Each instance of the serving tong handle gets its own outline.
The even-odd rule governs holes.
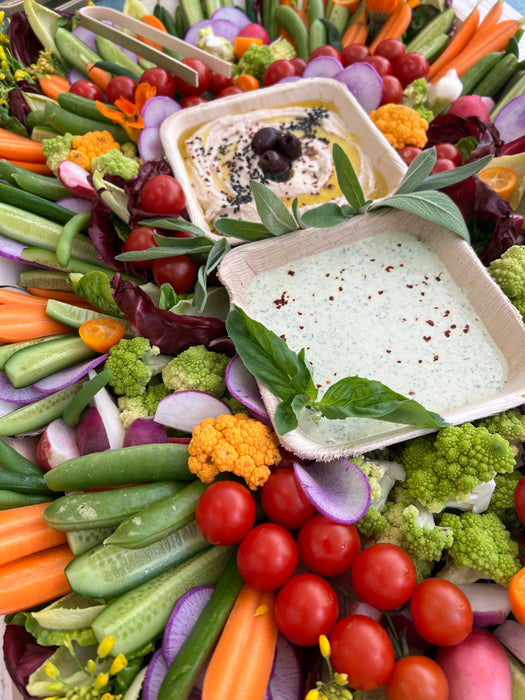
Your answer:
[[[78,10],[81,25],[99,35],[104,37],[144,58],[153,62],[193,86],[198,86],[198,74],[195,70],[169,55],[149,46],[127,33],[126,30],[136,35],[142,36],[185,57],[197,58],[205,62],[212,71],[228,77],[232,76],[232,64],[216,57],[205,51],[176,37],[152,27],[141,21],[114,9],[97,6],[86,6]]]

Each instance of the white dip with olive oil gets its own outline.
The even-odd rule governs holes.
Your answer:
[[[305,348],[306,358],[312,366],[314,380],[321,394],[335,381],[353,375],[380,381],[392,389],[419,402],[429,410],[442,413],[494,395],[505,383],[507,372],[505,359],[474,310],[466,295],[453,279],[440,258],[426,242],[406,232],[386,232],[284,265],[256,276],[246,290],[247,313],[285,339],[294,352]],[[324,444],[335,444],[391,429],[394,424],[362,419],[313,421],[304,411],[299,427],[312,439]]]

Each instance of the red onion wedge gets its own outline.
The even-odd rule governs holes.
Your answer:
[[[474,625],[478,627],[484,627],[501,624],[505,621],[510,612],[510,605],[506,586],[490,582],[473,582],[475,583],[457,584],[459,588],[463,591],[469,600],[472,608],[474,619]]]
[[[132,422],[127,429],[124,438],[123,447],[138,445],[151,444],[166,443],[168,440],[165,428],[159,423],[148,417],[146,418],[138,418]]]
[[[92,183],[90,173],[79,165],[71,161],[63,160],[58,167],[57,174],[60,181],[72,194],[81,198],[90,200],[95,199],[97,195]]]
[[[269,417],[263,403],[257,383],[254,377],[245,367],[239,355],[235,355],[228,364],[225,375],[226,386],[231,395],[239,401],[245,406],[259,419],[265,422],[269,422]]]
[[[173,393],[161,400],[158,405],[155,415],[154,420],[166,426],[188,433],[192,433],[193,429],[204,419],[208,417],[216,417],[223,414],[231,414],[231,409],[222,401],[213,395],[205,392],[189,390]]]
[[[247,15],[243,11],[237,7],[231,6],[222,6],[214,11],[210,18],[213,20],[226,20],[232,23],[241,29],[251,22]]]
[[[379,74],[370,64],[364,63],[354,63],[349,65],[333,77],[343,83],[344,83],[367,114],[378,108],[381,102],[383,81]]]
[[[142,700],[157,700],[160,688],[168,670],[168,666],[167,666],[161,649],[158,649],[152,656],[147,668],[142,688]]]
[[[278,634],[276,646],[274,662],[267,690],[265,695],[264,700],[299,700],[303,697],[302,692],[302,671],[298,655],[296,650],[293,646],[282,634]]]
[[[504,106],[494,119],[494,125],[498,130],[500,136],[504,143],[509,143],[525,135],[525,94],[521,94],[513,99]]]
[[[141,111],[141,115],[143,119],[145,128],[154,127],[160,127],[163,121],[173,114],[181,109],[180,104],[170,97],[162,95],[159,95],[148,99]]]
[[[197,621],[205,606],[210,599],[214,589],[212,585],[194,586],[184,594],[176,601],[165,628],[162,644],[162,651],[165,663],[169,666],[173,661],[178,653],[183,643]]]
[[[158,127],[153,126],[151,127],[147,127],[141,130],[137,143],[139,155],[144,162],[152,160],[156,160],[164,158],[165,154],[164,148],[162,144]]]
[[[81,199],[77,197],[72,196],[70,197],[65,197],[57,201],[56,203],[65,208],[75,213],[87,213],[91,211],[91,202],[85,199]]]
[[[322,78],[333,78],[343,70],[343,65],[337,58],[330,56],[318,56],[307,63],[307,64],[302,75],[303,78],[313,78],[317,77]]]
[[[214,35],[228,40],[233,43],[234,40],[240,30],[239,27],[232,22],[224,19],[205,19],[198,22],[188,29],[183,40],[195,46],[200,38],[200,30],[211,26]]]
[[[76,428],[76,437],[79,451],[82,456],[96,452],[101,452],[110,449],[110,444],[106,430],[100,414],[96,407],[89,407],[82,415]]]
[[[366,476],[356,464],[345,458],[340,458],[327,462],[314,462],[305,467],[296,462],[294,468],[296,476],[303,488],[307,497],[320,513],[337,522],[348,524],[354,523],[365,515],[369,507],[371,495],[369,482]]]
[[[525,664],[525,626],[515,620],[510,619],[506,620],[494,630],[494,634],[497,638],[506,648],[510,652],[523,664]]]
[[[211,25],[211,19],[202,19],[191,26],[187,31],[184,37],[184,41],[195,46],[200,37],[199,30],[207,28]]]
[[[47,471],[68,460],[79,456],[80,452],[77,441],[75,429],[67,425],[63,419],[59,418],[50,422],[40,437],[37,445],[36,454],[37,461],[40,467]]]

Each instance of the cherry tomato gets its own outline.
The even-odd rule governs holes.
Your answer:
[[[473,614],[468,598],[458,586],[446,580],[438,578],[428,578],[417,585],[411,597],[410,604],[410,609],[416,630],[426,641],[439,646],[448,646],[457,644],[464,640],[472,630],[473,622]]]
[[[457,168],[462,165],[463,160],[461,152],[458,147],[451,143],[443,142],[435,145],[436,154],[438,159],[441,158],[451,160]]]
[[[204,96],[200,95],[189,95],[184,97],[180,100],[180,105],[183,109],[195,106],[209,102]]]
[[[192,286],[195,281],[197,274],[197,265],[192,259],[184,255],[155,259],[152,266],[153,276],[158,287],[166,283],[170,284],[178,295],[187,292]]]
[[[432,169],[431,174],[442,172],[448,170],[455,169],[456,166],[452,160],[446,158],[442,158],[438,157]]]
[[[393,671],[385,685],[388,700],[448,700],[449,694],[449,687],[446,675],[439,665],[432,659],[426,656],[415,655],[401,658],[395,663]]]
[[[374,55],[367,57],[365,62],[372,66],[382,78],[393,73],[392,65],[389,60],[382,56],[378,55]]]
[[[294,67],[297,75],[301,77],[307,64],[307,62],[303,59],[299,57],[295,57],[292,59],[290,59],[290,62]]]
[[[242,89],[234,85],[229,85],[231,86],[226,87],[219,92],[216,96],[217,96],[217,98],[227,97],[231,95],[235,95],[244,93]]]
[[[228,87],[232,86],[232,79],[228,77],[215,72],[211,72],[210,78],[210,82],[208,88],[209,92],[216,96],[224,89]]]
[[[348,677],[348,685],[354,689],[366,691],[376,689],[385,683],[391,674],[394,666],[394,652],[392,643],[385,629],[376,621],[369,617],[362,615],[350,615],[340,619],[334,626],[329,635],[331,650],[330,660],[335,671],[339,673],[346,673]]]
[[[89,80],[85,79],[74,81],[70,88],[70,92],[72,93],[88,99],[102,101],[104,100],[104,95],[101,89],[96,84]]]
[[[360,551],[360,539],[358,531],[354,525],[338,523],[322,515],[317,515],[306,522],[299,531],[297,538],[297,543],[300,560],[313,572],[322,576],[336,576],[345,572],[351,567]]]
[[[292,643],[301,646],[312,646],[317,644],[321,634],[328,635],[336,622],[338,615],[338,603],[336,594],[333,588],[325,579],[310,573],[304,573],[290,577],[278,593],[275,602],[274,613],[277,626],[280,632]]]
[[[381,610],[388,610],[393,609],[407,602],[415,588],[417,578],[414,563],[408,554],[399,546],[388,543],[379,543],[362,550],[354,561],[351,572],[352,585],[358,597],[365,602]]]
[[[109,82],[106,88],[106,97],[108,102],[112,104],[120,97],[122,97],[132,102],[134,102],[137,83],[134,79],[128,76],[114,76]]]
[[[341,61],[344,68],[352,63],[365,61],[370,55],[369,48],[363,44],[350,44],[344,48],[341,54]]]
[[[276,523],[289,530],[293,530],[300,527],[317,512],[315,508],[307,498],[302,488],[296,478],[292,466],[274,471],[263,486],[260,492],[261,505],[269,520]]]
[[[154,237],[155,229],[143,226],[132,230],[125,241],[124,248],[124,252],[131,252],[147,250],[153,247],[157,247]],[[142,269],[151,269],[153,265],[154,260],[145,260],[143,261],[134,261],[133,265]]]
[[[309,56],[308,61],[310,61],[317,57],[322,56],[328,56],[333,57],[340,61],[341,61],[341,52],[335,47],[331,45],[324,45],[315,49],[311,52]]]
[[[405,55],[405,46],[402,41],[394,38],[384,40],[379,44],[373,54],[377,56],[382,56],[388,59],[393,66],[396,63],[398,59]]]
[[[262,590],[273,590],[281,587],[293,575],[298,563],[298,553],[296,544],[292,536],[286,529],[274,523],[263,523],[255,526],[242,540],[237,550],[237,566],[244,581],[253,587]]]
[[[283,78],[296,75],[296,70],[294,65],[288,60],[280,59],[270,64],[266,70],[263,77],[263,82],[264,86],[269,86],[279,82]]]
[[[238,543],[253,528],[256,513],[254,498],[248,489],[240,483],[228,480],[213,482],[203,493],[200,497],[195,512],[195,518],[198,529],[205,539],[215,545],[230,545]]]
[[[405,164],[409,165],[415,157],[421,153],[423,149],[413,146],[406,146],[406,147],[398,150],[398,153]]]
[[[180,214],[184,211],[186,204],[186,199],[181,186],[177,180],[171,176],[167,175],[157,175],[147,181],[142,190],[140,198],[140,204],[143,209],[154,214]]]
[[[429,69],[429,63],[424,55],[414,52],[405,54],[399,58],[395,64],[395,69],[394,73],[401,83],[403,87],[405,87],[414,80],[423,77],[428,77]]]
[[[186,81],[176,78],[176,83],[177,89],[183,96],[194,95],[200,95],[208,90],[211,78],[211,71],[208,67],[202,60],[195,58],[183,58],[182,63],[198,72],[198,85],[194,86]]]
[[[174,97],[176,88],[176,79],[167,70],[161,67],[152,67],[145,70],[139,79],[139,83],[148,83],[156,88],[156,95],[165,96],[172,98]]]
[[[380,104],[386,104],[391,103],[398,104],[401,102],[403,95],[403,88],[399,79],[392,75],[385,75],[383,78],[382,95]]]
[[[518,517],[521,523],[525,525],[525,476],[521,478],[516,486],[514,493],[514,506]]]

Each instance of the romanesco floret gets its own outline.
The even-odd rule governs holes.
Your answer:
[[[429,94],[429,86],[427,80],[424,78],[417,78],[406,86],[403,91],[403,95],[401,103],[406,106],[410,107],[415,110],[425,119],[429,122],[434,118],[433,112],[425,104]]]
[[[487,269],[490,275],[513,304],[519,303],[523,304],[525,297],[525,245],[514,245],[507,249],[501,256],[490,263]]]
[[[294,47],[290,42],[283,38],[280,38],[270,44],[270,49],[275,60],[290,60],[296,57],[297,53]]]
[[[144,393],[147,385],[153,376],[160,373],[169,360],[170,356],[161,355],[158,347],[151,344],[147,338],[137,336],[130,339],[123,339],[110,348],[108,358],[105,364],[112,372],[112,377],[109,383],[117,395],[131,397],[137,397]]]
[[[490,433],[486,428],[476,427],[469,422],[458,426],[448,426],[439,430],[435,436],[424,436],[407,442],[399,458],[406,471],[407,476],[404,486],[413,499],[418,501],[432,512],[440,512],[448,505],[468,503],[471,491],[481,484],[491,482],[496,473],[504,473],[514,471],[515,461],[513,450],[507,441],[499,435]]]
[[[211,26],[209,26],[199,30],[199,38],[197,41],[196,46],[210,54],[228,62],[234,62],[235,58],[235,52],[232,43],[227,39],[223,37],[215,35]]]
[[[383,514],[374,507],[370,505],[364,517],[357,521],[355,525],[361,537],[366,538],[374,537],[381,534],[387,526],[387,521]]]
[[[371,499],[369,508],[364,517],[357,521],[356,526],[361,536],[366,537],[371,537],[382,533],[388,524],[381,512],[385,505],[396,480],[404,481],[406,475],[402,466],[398,463],[381,460],[375,460],[354,458],[353,460],[368,478],[371,491]]]
[[[272,51],[269,46],[264,44],[260,45],[253,43],[242,56],[237,64],[233,68],[233,76],[234,78],[241,74],[249,74],[256,78],[262,85],[264,74],[269,65],[275,61]]]
[[[514,491],[518,482],[523,475],[520,471],[514,470],[513,472],[495,475],[495,487],[488,509],[489,512],[494,512],[505,523],[507,516],[507,511],[513,507],[514,503]]]
[[[73,135],[67,132],[66,134],[60,135],[50,138],[44,139],[42,143],[45,157],[48,166],[52,171],[56,175],[61,162],[67,159],[72,147]]]
[[[497,414],[480,419],[474,422],[474,425],[484,427],[491,433],[497,433],[512,444],[525,442],[525,414],[522,414],[518,408],[514,408]]]
[[[441,527],[451,528],[453,535],[453,544],[447,551],[452,559],[438,575],[458,583],[486,579],[493,580],[503,585],[507,585],[512,577],[521,567],[519,559],[519,547],[496,514],[492,512],[478,514],[467,512],[458,515],[445,511],[440,522]]]
[[[128,180],[136,176],[138,173],[140,165],[140,160],[136,158],[131,158],[124,155],[120,149],[112,149],[105,153],[92,159],[91,164],[91,172],[99,172],[103,175],[107,174],[116,175]]]
[[[119,396],[117,402],[120,413],[119,418],[126,430],[135,419],[154,416],[158,405],[160,401],[171,393],[169,389],[162,383],[148,385],[143,393],[138,396]]]
[[[162,371],[162,378],[165,385],[173,391],[195,390],[210,393],[218,397],[222,396],[226,390],[225,377],[226,368],[230,359],[227,355],[208,350],[204,345],[195,345],[188,348],[172,359]]]

